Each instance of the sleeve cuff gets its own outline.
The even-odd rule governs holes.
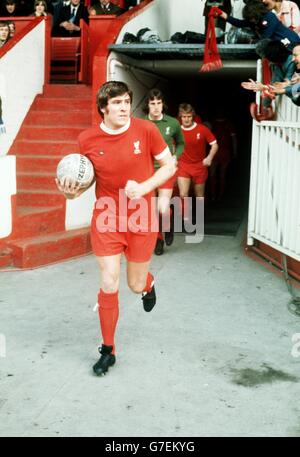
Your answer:
[[[153,157],[157,160],[160,160],[167,156],[169,153],[170,155],[170,151],[168,147],[166,147],[164,151],[163,151],[159,154]]]

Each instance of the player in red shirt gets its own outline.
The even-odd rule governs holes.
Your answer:
[[[105,374],[116,361],[114,337],[119,314],[118,297],[121,255],[125,254],[127,261],[127,279],[130,289],[134,292],[142,295],[144,309],[148,312],[152,310],[156,302],[156,298],[153,277],[149,271],[150,261],[156,243],[157,227],[153,228],[153,205],[149,205],[155,190],[175,173],[176,168],[170,152],[158,130],[150,121],[132,118],[130,115],[132,99],[132,92],[124,82],[111,81],[104,84],[97,93],[97,105],[104,122],[85,131],[79,137],[80,153],[86,155],[94,164],[97,198],[91,224],[91,238],[93,250],[97,258],[101,274],[101,288],[98,297],[98,304],[103,343],[99,349],[101,356],[93,368],[95,374],[99,376]],[[87,189],[81,189],[73,180],[66,178],[56,184],[67,198],[75,198]],[[154,173],[154,159],[159,162],[160,168]],[[133,218],[138,208],[142,208],[138,218]]]
[[[191,182],[193,181],[195,194],[197,198],[203,198],[205,191],[205,185],[208,175],[208,169],[211,165],[214,157],[218,150],[218,145],[215,137],[209,129],[202,124],[198,124],[194,121],[195,109],[189,104],[184,104],[179,105],[179,117],[181,118],[182,128],[185,140],[185,148],[178,162],[178,185],[181,199],[189,196],[189,190]],[[211,145],[208,155],[206,154],[207,144]]]

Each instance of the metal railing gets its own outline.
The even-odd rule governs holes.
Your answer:
[[[300,201],[299,197],[300,191],[300,150],[299,146],[300,132],[300,109],[285,96],[281,96],[276,102],[277,120],[258,123],[253,121],[253,130],[249,208],[248,231],[248,244],[253,245],[256,239],[295,259],[300,261]]]

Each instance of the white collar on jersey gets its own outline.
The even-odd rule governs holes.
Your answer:
[[[104,122],[103,121],[100,125],[100,128],[106,133],[112,135],[117,135],[123,133],[129,129],[131,123],[131,119],[130,118],[126,125],[119,129],[115,130],[111,129],[104,124]]]
[[[192,126],[187,128],[182,126],[181,125],[182,130],[189,131],[194,129],[197,125],[197,124],[195,121]]]

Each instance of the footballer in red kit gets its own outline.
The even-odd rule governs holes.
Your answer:
[[[181,198],[188,197],[190,185],[193,180],[195,196],[203,199],[205,190],[205,183],[208,177],[208,167],[211,166],[213,159],[218,150],[218,145],[215,136],[205,125],[194,122],[194,110],[192,106],[188,104],[181,104],[179,107],[179,114],[182,123],[181,127],[185,138],[185,148],[178,162],[178,185]],[[206,153],[207,145],[211,146],[208,155]]]
[[[91,234],[92,246],[100,268],[101,288],[98,297],[98,307],[103,344],[99,349],[101,356],[99,360],[92,368],[97,377],[105,374],[116,361],[115,350],[115,335],[119,314],[119,288],[121,255],[125,254],[127,262],[127,281],[131,290],[142,295],[143,307],[146,312],[150,312],[156,304],[156,296],[153,277],[149,270],[151,257],[154,250],[157,236],[157,227],[153,221],[156,209],[151,200],[155,190],[176,173],[176,167],[168,147],[157,128],[149,121],[131,118],[132,92],[124,82],[110,81],[101,87],[97,95],[97,108],[103,120],[100,125],[89,129],[80,134],[79,139],[80,153],[90,159],[94,166],[97,198],[91,224]],[[78,184],[69,178],[57,182],[58,189],[68,198],[76,198],[88,188],[81,189]],[[154,172],[154,160],[158,161],[160,168]],[[139,216],[134,218],[136,212]]]

